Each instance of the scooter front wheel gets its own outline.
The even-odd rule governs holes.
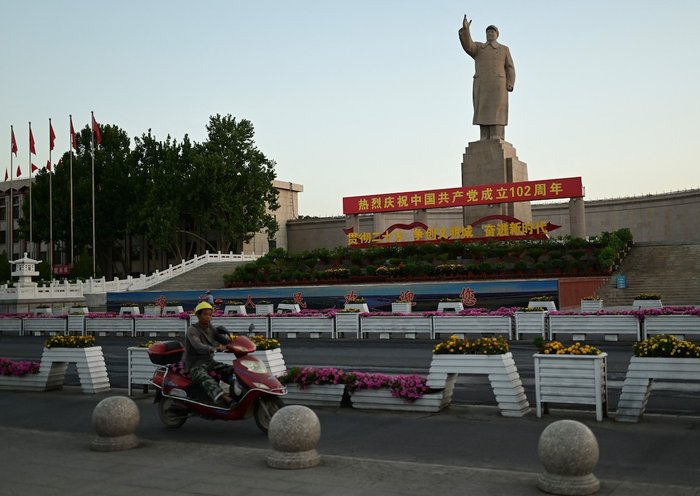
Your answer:
[[[160,419],[165,426],[169,428],[179,428],[184,424],[188,417],[187,410],[181,407],[176,406],[171,398],[162,398],[158,403],[158,411]]]
[[[270,422],[274,414],[280,409],[284,407],[284,403],[281,398],[274,396],[260,396],[256,402],[254,408],[254,416],[256,424],[261,431],[266,434],[268,433]]]

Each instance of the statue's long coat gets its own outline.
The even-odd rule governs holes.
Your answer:
[[[508,47],[497,42],[485,43],[472,41],[468,31],[463,28],[458,32],[463,49],[475,60],[475,73],[473,83],[473,102],[474,110],[473,125],[508,125],[508,97],[507,86],[514,86],[515,80],[515,68]]]

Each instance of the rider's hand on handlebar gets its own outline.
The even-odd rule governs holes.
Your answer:
[[[227,347],[226,345],[222,344],[218,344],[217,349],[219,351],[226,351]]]

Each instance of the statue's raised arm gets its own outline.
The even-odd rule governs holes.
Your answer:
[[[465,52],[474,57],[476,53],[476,46],[473,41],[470,32],[470,26],[472,21],[468,19],[466,15],[464,15],[462,27],[459,31],[459,36],[461,44]]]

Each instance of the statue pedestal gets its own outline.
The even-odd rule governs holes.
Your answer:
[[[463,155],[462,168],[462,183],[464,187],[487,184],[499,184],[528,181],[527,165],[519,160],[512,144],[500,139],[492,139],[470,142]],[[463,217],[465,226],[483,217],[494,215],[506,215],[518,218],[521,222],[532,222],[532,216],[530,202],[467,206],[463,208]]]

